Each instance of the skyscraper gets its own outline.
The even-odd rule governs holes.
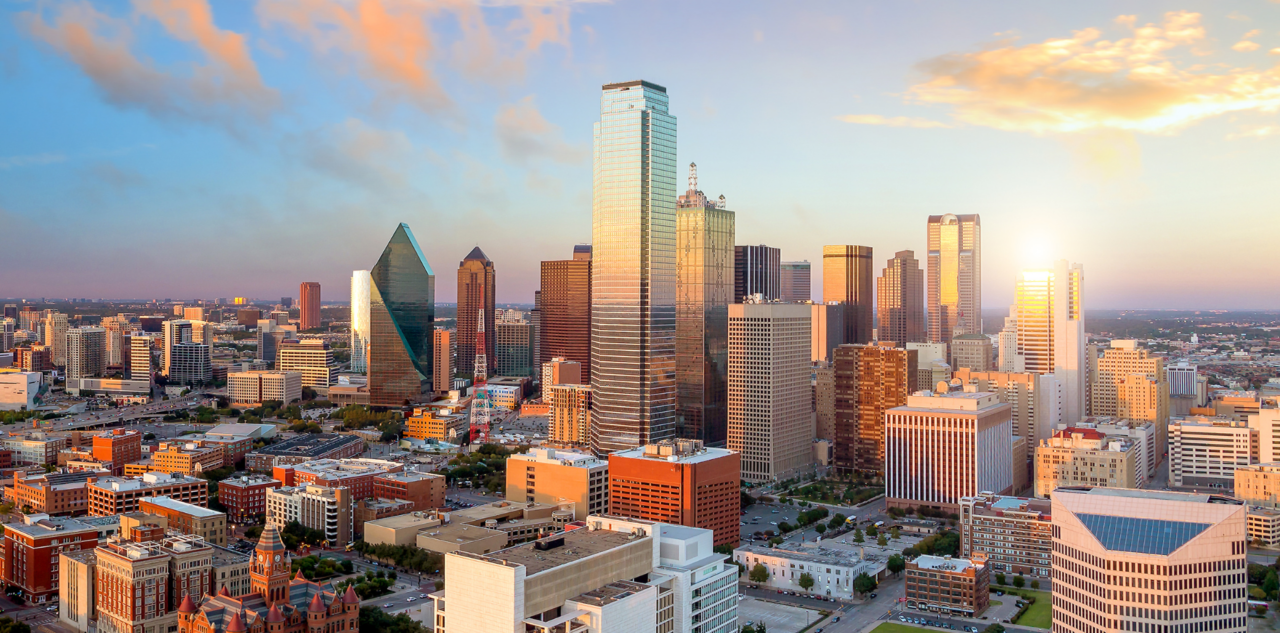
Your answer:
[[[496,281],[494,264],[477,245],[459,264],[457,284],[457,370],[470,376],[474,372],[477,349],[477,324],[480,313],[484,315],[485,349],[487,354],[492,355],[496,349],[495,304]]]
[[[810,305],[748,302],[729,306],[728,448],[741,454],[742,479],[755,483],[780,481],[810,472],[814,466],[813,449],[814,432],[809,386],[811,373],[810,346]]]
[[[51,349],[51,360],[56,367],[66,367],[66,334],[69,326],[67,316],[61,313],[51,312],[43,319],[43,344]]]
[[[780,272],[780,249],[770,247],[763,245],[755,246],[734,246],[734,303],[743,303],[746,297],[756,294],[762,294],[765,300],[777,300],[781,297]]]
[[[601,120],[594,125],[593,177],[592,349],[591,353],[593,400],[591,447],[598,454],[637,447],[674,437],[675,424],[676,148],[676,118],[669,113],[666,88],[643,80],[604,85],[602,89]]]
[[[433,333],[434,343],[433,391],[440,393],[451,391],[454,375],[454,359],[456,351],[456,339],[454,330],[436,328]]]
[[[871,247],[847,245],[826,245],[823,250],[823,303],[838,302],[845,304],[844,317],[845,331],[844,344],[865,344],[871,340],[873,325],[874,278]]]
[[[929,342],[949,342],[953,334],[982,333],[981,270],[981,230],[980,215],[961,215],[948,214],[928,217],[928,303],[927,301]]]
[[[917,389],[918,350],[896,348],[879,345],[842,345],[834,351],[836,391],[836,434],[834,450],[836,468],[843,472],[857,471],[878,472],[883,470],[884,449],[885,410],[906,405],[906,398]]]
[[[320,315],[321,295],[321,290],[319,282],[303,282],[300,286],[300,306],[299,329],[306,330],[320,327],[321,323]]]
[[[356,372],[367,372],[368,352],[370,337],[370,290],[371,278],[368,270],[357,270],[352,273],[351,287],[350,344],[350,370]]]
[[[877,338],[881,341],[891,341],[904,348],[907,342],[923,342],[925,334],[923,302],[924,288],[924,275],[911,250],[897,252],[893,259],[888,260],[887,265],[878,281],[877,294],[877,311],[878,315]]]
[[[811,300],[811,267],[809,261],[780,262],[780,271],[781,300],[785,302],[799,302]]]
[[[376,406],[400,406],[417,401],[431,391],[433,375],[434,276],[408,225],[400,223],[371,272],[370,305],[370,332],[368,378],[370,404]]]
[[[106,347],[107,329],[99,327],[78,327],[67,330],[67,353],[66,376],[67,380],[72,380],[103,375],[106,368],[107,352]]]
[[[678,199],[676,212],[677,234],[676,334],[677,436],[684,438],[701,440],[709,446],[724,447],[727,437],[726,400],[728,304],[733,303],[735,214],[707,198],[697,187],[696,164],[690,164],[689,190]]]
[[[1065,260],[1059,260],[1053,270],[1024,271],[1019,276],[1015,293],[1016,346],[1011,365],[1024,367],[1027,372],[1039,374],[1055,374],[1063,391],[1063,422],[1070,425],[1078,422],[1085,413],[1086,381],[1085,335],[1082,301],[1083,270],[1081,264],[1070,264]]]
[[[592,247],[588,245],[575,245],[571,260],[541,261],[540,336],[540,361],[545,362],[558,357],[575,361],[589,368],[591,359],[591,291]]]

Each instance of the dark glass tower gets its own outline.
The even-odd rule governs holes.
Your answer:
[[[403,223],[398,226],[371,274],[370,301],[370,337],[368,369],[370,404],[376,406],[399,406],[419,401],[431,393],[433,373],[434,276],[408,225]]]

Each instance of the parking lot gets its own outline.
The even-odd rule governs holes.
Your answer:
[[[753,624],[764,622],[769,633],[795,633],[823,617],[820,611],[746,597],[738,604],[739,627],[746,626],[749,622]]]

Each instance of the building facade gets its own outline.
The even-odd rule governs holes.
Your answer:
[[[350,345],[350,371],[364,373],[368,371],[368,355],[370,339],[370,289],[371,279],[369,270],[358,270],[352,272],[351,287]]]
[[[946,214],[929,217],[927,234],[928,248],[928,290],[927,309],[929,317],[928,335],[930,342],[949,343],[955,334],[982,333],[981,242],[981,223],[979,214],[960,215]]]
[[[960,556],[967,558],[985,556],[991,572],[1042,578],[1049,578],[1052,568],[1052,518],[1050,501],[1042,499],[1002,496],[986,492],[963,498],[960,504]]]
[[[227,510],[227,518],[233,522],[244,523],[264,518],[266,513],[266,490],[282,487],[282,482],[261,474],[241,472],[219,482],[218,499]]]
[[[1258,437],[1256,431],[1243,422],[1228,419],[1195,416],[1172,419],[1168,427],[1168,480],[1171,487],[1205,487],[1232,490],[1236,482],[1235,469],[1251,466],[1258,453]]]
[[[604,514],[609,511],[609,496],[608,461],[585,454],[549,448],[532,448],[528,453],[513,455],[507,461],[505,499],[553,505],[568,501],[574,503],[574,520],[584,520],[587,516]]]
[[[578,362],[589,369],[591,365],[591,295],[592,251],[590,245],[576,245],[570,260],[545,261],[541,263],[540,318],[540,358],[542,362],[555,357],[561,357]]]
[[[884,345],[844,345],[835,350],[836,414],[835,465],[841,471],[883,472],[884,462],[885,412],[892,408],[905,405],[909,395],[917,390],[917,349],[906,350]]]
[[[925,278],[913,251],[898,251],[883,270],[877,285],[877,325],[876,338],[880,341],[891,341],[903,347],[908,342],[923,342],[926,336],[924,306]]]
[[[397,228],[371,272],[369,365],[368,372],[369,404],[376,406],[401,406],[423,400],[431,390],[433,378],[433,325],[435,309],[434,276],[408,225],[402,223]]]
[[[496,273],[494,264],[477,245],[460,263],[458,268],[457,293],[457,364],[458,372],[469,376],[474,373],[477,350],[477,335],[480,317],[484,319],[483,327],[486,354],[492,356],[496,349],[496,330],[495,326],[496,310],[495,298],[496,286]]]
[[[1140,451],[1132,440],[1126,437],[1110,437],[1093,429],[1069,427],[1055,432],[1050,438],[1041,441],[1035,450],[1035,495],[1042,498],[1051,496],[1059,487],[1086,486],[1121,488],[1136,488],[1145,482],[1144,471],[1137,456]]]
[[[844,315],[845,335],[842,344],[865,344],[872,340],[875,289],[871,247],[847,245],[828,245],[823,247],[823,303],[844,303]]]
[[[552,404],[549,422],[549,439],[558,446],[587,448],[589,444],[589,435],[591,420],[592,389],[590,385],[572,384],[561,384],[549,386],[549,398]]]
[[[974,334],[963,334],[952,338],[950,345],[951,360],[950,364],[954,370],[967,369],[978,372],[995,371],[994,353],[993,344],[991,338],[984,334],[976,333]]]
[[[924,555],[906,563],[905,574],[905,595],[907,606],[925,610],[968,617],[980,617],[990,604],[990,569],[984,564],[970,559]]]
[[[803,302],[811,300],[811,267],[809,261],[780,262],[780,271],[781,300],[785,302]]]
[[[302,282],[300,286],[300,299],[299,306],[300,310],[299,329],[304,330],[319,328],[321,323],[320,313],[321,299],[321,290],[319,282]]]
[[[705,447],[696,440],[675,440],[611,454],[608,459],[609,477],[609,513],[614,515],[708,529],[715,533],[715,545],[737,545],[739,537],[741,457],[735,451]]]
[[[750,246],[734,246],[734,280],[733,303],[742,303],[749,297],[760,293],[765,301],[774,301],[779,299],[781,294],[780,279],[780,249],[769,247],[764,245]]]
[[[452,390],[452,382],[456,373],[455,363],[456,351],[456,331],[442,328],[435,328],[433,332],[433,343],[434,355],[432,389],[437,393],[444,393]]]
[[[234,407],[259,407],[265,402],[274,401],[280,402],[283,407],[301,399],[302,373],[297,371],[273,370],[254,370],[245,372],[233,372],[228,374],[227,393],[230,404]]]

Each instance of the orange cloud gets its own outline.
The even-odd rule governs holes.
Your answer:
[[[840,121],[857,124],[870,125],[881,125],[893,127],[936,128],[946,128],[951,126],[941,122],[909,117],[888,117],[872,114],[846,115],[835,117]]]
[[[1206,34],[1197,13],[1168,12],[1162,25],[1137,25],[1135,16],[1122,16],[1115,21],[1127,33],[1116,39],[1104,39],[1101,29],[1090,28],[1077,31],[1071,36],[1020,46],[1007,43],[974,53],[959,53],[936,58],[919,65],[929,79],[909,89],[909,99],[917,103],[949,105],[960,122],[1005,130],[1041,133],[1113,130],[1150,133],[1169,133],[1199,121],[1227,113],[1246,111],[1274,112],[1280,108],[1280,70],[1183,65],[1172,55],[1182,48],[1202,44]]]
[[[525,163],[533,159],[545,158],[564,163],[572,163],[582,161],[587,156],[586,148],[565,143],[561,137],[560,129],[546,120],[538,110],[531,95],[516,103],[502,106],[496,115],[495,126],[500,149],[504,158],[515,163]]]
[[[133,53],[133,21],[114,18],[100,12],[87,2],[74,2],[58,5],[51,24],[39,10],[23,14],[22,21],[30,33],[73,61],[93,81],[108,102],[121,107],[138,107],[158,117],[174,117],[238,125],[239,115],[248,114],[257,119],[266,118],[279,104],[279,93],[264,84],[250,55],[243,35],[216,27],[209,5],[205,0],[141,0],[135,6],[134,22],[139,17],[149,17],[159,22],[172,37],[194,45],[204,56],[206,63],[193,65],[187,72],[165,70]]]
[[[261,0],[257,6],[258,17],[265,26],[281,26],[293,31],[322,53],[338,52],[354,56],[360,73],[374,77],[383,89],[430,111],[449,110],[453,102],[439,80],[438,73],[444,68],[461,70],[478,79],[500,81],[522,73],[526,57],[547,44],[567,44],[569,40],[569,8],[561,3],[522,6],[520,17],[507,23],[504,37],[496,37],[480,4],[469,0],[359,0],[353,3],[343,0]],[[451,24],[459,35],[442,35],[437,23]]]

